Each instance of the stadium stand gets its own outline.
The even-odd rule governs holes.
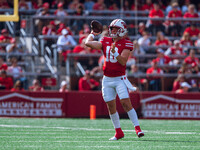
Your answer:
[[[129,28],[129,37],[140,50],[133,53],[131,64],[127,64],[127,73],[131,82],[136,84],[143,90],[149,90],[151,80],[149,76],[156,76],[154,75],[146,75],[147,69],[151,67],[151,62],[155,62],[159,60],[158,67],[165,71],[160,76],[160,87],[157,91],[172,91],[174,81],[178,76],[181,66],[185,65],[184,60],[189,54],[190,50],[194,49],[196,58],[193,64],[186,65],[190,73],[184,73],[185,79],[189,82],[194,79],[198,87],[200,82],[198,71],[192,72],[194,66],[199,68],[200,49],[199,46],[199,34],[195,31],[195,36],[191,34],[194,26],[199,31],[200,13],[199,8],[195,8],[199,2],[192,0],[188,6],[181,1],[177,1],[173,3],[158,1],[147,1],[143,0],[139,3],[136,1],[125,0],[114,5],[112,0],[107,0],[102,3],[95,1],[69,1],[69,0],[59,3],[61,1],[52,1],[36,3],[32,1],[19,0],[19,13],[20,21],[15,23],[11,21],[0,22],[1,36],[7,32],[22,46],[24,53],[7,53],[4,48],[13,42],[0,42],[1,55],[8,66],[11,65],[8,58],[12,56],[20,57],[19,66],[23,68],[23,75],[27,81],[25,91],[31,84],[33,79],[37,79],[46,89],[53,90],[58,90],[60,86],[61,81],[66,80],[69,82],[68,88],[71,90],[78,90],[78,81],[84,74],[86,70],[92,70],[99,65],[99,59],[102,55],[98,51],[92,50],[85,50],[84,46],[81,47],[81,42],[88,33],[90,32],[88,26],[94,18],[100,21],[104,26],[108,26],[112,19],[121,18],[126,21]],[[60,45],[56,44],[59,37],[63,29],[67,29],[69,35],[73,37],[77,44],[68,46],[67,52],[63,52],[60,57],[57,50]],[[0,14],[13,14],[12,3],[9,2],[4,5],[0,4]],[[158,56],[158,49],[162,49],[165,54],[167,50],[172,49],[170,53],[167,54],[171,61],[167,63],[161,62],[165,60]],[[185,55],[171,52],[175,49],[171,44],[178,40],[180,41],[180,45]],[[102,73],[97,71],[91,75],[98,81],[101,81]],[[56,79],[56,85],[49,83],[43,85],[42,79]],[[164,16],[156,17],[156,9],[153,7],[160,7],[159,11],[162,11]],[[137,67],[139,73],[136,74],[131,71],[132,65]],[[178,9],[181,15],[177,14],[173,16],[175,9]],[[181,26],[181,30],[175,30],[177,26]],[[149,42],[142,43],[147,37]],[[90,3],[94,7],[88,7]],[[75,53],[72,49],[77,48]],[[61,57],[64,58],[60,64]],[[159,21],[159,27],[156,25]],[[156,23],[151,26],[152,22]],[[100,36],[95,39],[99,40]],[[163,38],[157,38],[158,36]],[[83,50],[77,49],[82,48]],[[106,27],[104,27],[106,32]]]

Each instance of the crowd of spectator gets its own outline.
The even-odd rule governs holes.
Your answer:
[[[146,78],[140,78],[140,84],[148,90],[161,91],[161,78],[164,73],[177,73],[178,76],[170,90],[181,92],[188,91],[186,90],[181,90],[187,87],[191,91],[199,87],[199,81],[195,78],[188,78],[183,80],[182,77],[189,74],[194,75],[199,75],[199,58],[196,57],[196,54],[200,54],[200,29],[198,20],[182,20],[185,19],[200,19],[200,2],[189,0],[180,1],[176,0],[169,1],[153,0],[144,0],[138,1],[124,0],[123,6],[120,6],[120,1],[108,0],[75,0],[71,1],[67,0],[53,0],[49,1],[41,0],[34,1],[28,0],[19,0],[19,10],[25,10],[36,9],[36,15],[43,16],[55,15],[58,18],[51,20],[36,19],[34,22],[37,28],[37,35],[41,34],[51,36],[59,36],[56,42],[50,38],[45,39],[45,45],[51,47],[52,44],[57,44],[57,49],[60,65],[64,61],[66,61],[68,53],[91,54],[100,54],[100,51],[88,48],[84,44],[85,39],[90,32],[90,28],[88,22],[82,19],[68,20],[64,17],[69,15],[80,16],[86,16],[89,11],[119,10],[122,8],[126,11],[142,11],[147,13],[138,13],[138,17],[148,17],[148,20],[144,21],[139,20],[137,25],[130,21],[127,21],[130,33],[136,28],[137,32],[134,33],[139,37],[133,40],[134,46],[133,56],[129,59],[127,66],[127,74],[136,74],[135,70],[141,73],[146,73]],[[89,57],[86,61],[83,59],[75,58],[74,61],[79,61],[87,71],[83,78],[80,79],[79,86],[79,90],[82,90],[81,86],[81,82],[89,84],[86,86],[88,90],[99,89],[99,84],[95,83],[92,85],[87,78],[91,76],[93,77],[98,74],[102,74],[102,56],[98,60]],[[18,85],[27,85],[27,79],[20,74],[24,70],[16,64],[21,58],[12,57],[8,56],[6,60],[11,62],[11,66],[4,69],[4,73],[12,74],[13,85],[5,85],[6,89],[13,87],[17,88]],[[0,51],[7,53],[24,53],[23,49],[20,44],[16,42],[16,38],[10,36],[7,29],[1,29],[0,43],[9,43],[5,46],[1,46]],[[0,8],[11,8],[11,3],[4,0],[0,1]],[[142,58],[136,56],[138,55],[144,55],[147,54],[157,54],[156,58]],[[66,91],[68,82],[64,81],[61,84],[60,91]],[[100,39],[104,36],[108,36],[108,30],[106,23]],[[23,89],[28,89],[34,91],[38,89],[44,90],[42,87],[34,88],[23,86]],[[147,68],[143,67],[136,67],[143,63],[149,65]],[[79,35],[79,40],[74,39],[74,35]],[[34,86],[40,82],[35,80],[34,80]],[[126,13],[126,18],[133,15]],[[98,86],[95,88],[92,86],[94,85]],[[73,12],[69,14],[69,10]],[[157,37],[154,41],[153,37]]]

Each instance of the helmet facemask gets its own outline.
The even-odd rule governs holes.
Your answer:
[[[116,33],[112,33],[112,28],[114,28],[109,26],[109,36],[113,38],[115,38],[119,37],[120,32],[120,28],[118,27],[116,28],[119,28],[117,32]]]

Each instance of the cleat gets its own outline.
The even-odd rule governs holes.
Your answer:
[[[143,132],[142,132],[138,132],[137,135],[139,138],[145,135],[144,134]]]
[[[112,141],[119,140],[114,136],[108,140]]]
[[[139,138],[143,136],[144,136],[144,134],[140,128],[140,126],[136,126],[135,129],[136,133]]]
[[[114,136],[108,140],[111,140],[109,141],[120,140],[118,139],[124,138],[124,134],[122,130],[120,129],[122,128],[118,128],[114,130],[116,130],[115,136]]]
[[[112,141],[119,140],[119,139],[124,138],[124,135],[120,137],[113,136],[113,137],[108,140]]]

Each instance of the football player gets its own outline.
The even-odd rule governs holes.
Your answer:
[[[137,89],[135,86],[134,88],[125,75],[126,63],[133,48],[133,44],[127,37],[127,25],[123,20],[119,19],[114,19],[111,23],[109,27],[109,37],[105,37],[100,40],[102,41],[94,41],[94,36],[101,34],[100,30],[98,33],[93,30],[91,32],[88,36],[85,43],[85,45],[94,49],[102,50],[105,58],[104,64],[103,68],[104,74],[102,82],[102,92],[105,103],[106,102],[110,116],[116,132],[114,136],[109,140],[117,140],[123,138],[124,134],[121,128],[120,124],[119,115],[116,109],[116,95],[118,94],[121,103],[125,111],[127,112],[130,119],[135,127],[135,130],[138,137],[144,136],[144,133],[141,131],[136,112],[132,105],[129,97],[129,93],[127,87],[131,90],[136,91]]]

